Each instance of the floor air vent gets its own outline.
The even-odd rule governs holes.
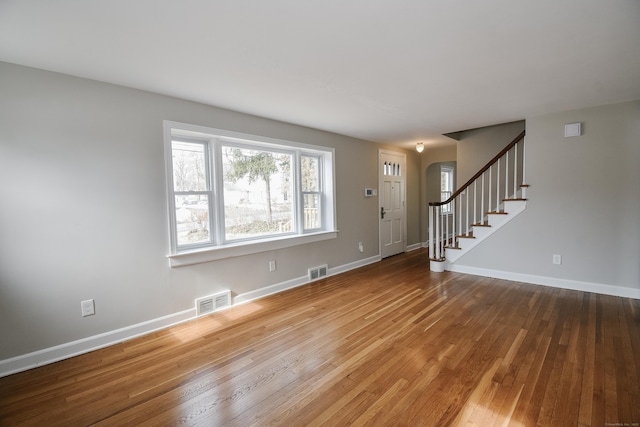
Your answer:
[[[327,276],[328,267],[327,265],[323,265],[321,266],[313,267],[308,269],[309,279],[311,281],[316,280],[321,278]]]
[[[225,291],[217,294],[196,299],[195,302],[197,312],[197,316],[206,314],[231,306],[231,296],[230,291]]]

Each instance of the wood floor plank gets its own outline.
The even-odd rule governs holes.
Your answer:
[[[640,312],[634,312],[634,306],[624,299],[619,299],[625,314],[621,319],[622,324],[621,333],[623,338],[624,348],[624,363],[628,371],[628,392],[630,393],[631,411],[631,419],[635,420],[640,419],[640,364],[637,362],[640,357],[640,347],[637,345],[640,344]]]
[[[0,379],[0,425],[51,426],[173,425],[232,426],[297,425],[366,426],[394,425],[529,426],[603,426],[607,423],[640,423],[640,301],[448,272],[430,273],[426,251],[418,250],[204,317],[84,355]]]

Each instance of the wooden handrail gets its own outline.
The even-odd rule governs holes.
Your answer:
[[[468,187],[485,172],[498,160],[504,155],[512,148],[521,140],[525,137],[525,131],[523,130],[518,136],[501,151],[493,158],[460,188],[456,191],[445,201],[433,202],[429,202],[429,206],[441,206],[450,203],[454,199]]]

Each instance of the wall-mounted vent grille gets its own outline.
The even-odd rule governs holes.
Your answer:
[[[321,278],[327,276],[328,269],[328,265],[324,265],[320,266],[314,267],[308,269],[309,279],[311,281],[316,280]]]
[[[196,299],[195,304],[198,317],[199,316],[206,314],[231,306],[231,295],[230,291],[225,291],[217,294]]]

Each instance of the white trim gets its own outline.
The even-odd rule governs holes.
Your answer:
[[[285,237],[253,241],[249,243],[245,242],[235,245],[213,246],[166,256],[169,258],[171,267],[179,267],[246,255],[279,249],[337,238],[338,230],[334,231],[322,232],[290,236]]]
[[[308,283],[309,281],[306,275],[286,281],[271,285],[235,296],[233,299],[233,306],[239,305],[260,299],[264,297],[298,287]]]
[[[328,276],[332,276],[355,269],[371,264],[378,262],[382,259],[380,255],[375,256],[356,261],[336,267],[330,268],[328,272]]]
[[[194,264],[288,247],[337,237],[335,165],[335,148],[297,142],[165,120],[163,124],[167,205],[168,205],[170,249],[168,257],[172,267]],[[220,150],[227,145],[235,147],[260,148],[270,151],[287,153],[293,156],[294,161],[292,167],[294,193],[293,198],[294,211],[300,216],[302,207],[301,179],[298,162],[303,154],[320,158],[322,179],[321,204],[322,228],[306,231],[300,217],[291,233],[271,238],[250,238],[239,241],[224,241],[224,207],[222,203],[213,203],[221,200],[223,182]],[[201,243],[179,246],[176,228],[175,196],[186,192],[175,191],[173,180],[173,138],[182,138],[193,139],[205,146],[206,150],[208,187],[207,193],[209,204],[209,220],[210,240]],[[288,243],[281,243],[288,239]]]
[[[190,309],[122,328],[51,347],[0,361],[0,377],[9,375],[76,356],[106,347],[169,327],[192,319],[196,317],[195,307]]]
[[[406,252],[410,252],[421,248],[423,244],[421,243],[417,243],[415,244],[414,244],[406,246],[405,251]]]
[[[640,289],[629,288],[618,286],[580,281],[541,276],[487,269],[478,267],[462,266],[454,264],[448,264],[445,270],[449,271],[481,276],[546,286],[571,290],[595,293],[628,298],[640,299]]]
[[[100,334],[84,338],[0,361],[0,378],[6,376],[76,356],[106,347],[182,323],[197,318],[195,307],[186,310]],[[233,300],[233,306],[245,303],[309,283],[308,276],[303,276],[238,295]],[[328,276],[334,275],[365,266],[380,261],[382,257],[378,255],[329,269]]]
[[[233,300],[233,306],[242,304],[253,301],[274,294],[310,283],[308,276],[305,275],[297,278],[271,285],[262,288],[237,295]],[[376,256],[357,261],[337,267],[330,268],[327,273],[327,277],[335,275],[368,265],[380,261],[382,257]]]

